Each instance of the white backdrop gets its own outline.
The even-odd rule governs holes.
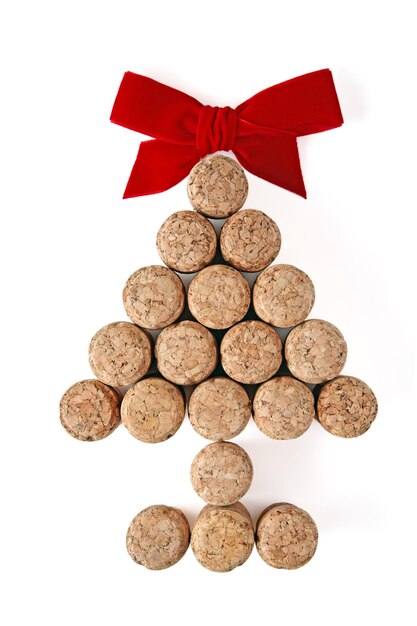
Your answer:
[[[2,322],[1,359],[3,388],[1,445],[1,622],[7,626],[34,624],[50,625],[137,624],[149,620],[204,624],[272,620],[283,623],[360,624],[396,619],[396,623],[412,624],[412,567],[415,561],[415,445],[416,429],[414,355],[415,277],[410,267],[414,256],[415,140],[408,131],[416,109],[412,60],[414,31],[410,2],[266,2],[168,2],[88,1],[56,2],[42,0],[5,3],[1,21],[2,96],[1,100]],[[307,201],[252,176],[247,207],[262,209],[277,221],[284,241],[278,261],[297,264],[313,278],[318,296],[312,314],[337,324],[350,346],[345,372],[365,379],[379,397],[380,413],[370,432],[355,441],[333,438],[316,423],[300,440],[275,442],[258,433],[252,423],[236,440],[253,458],[256,479],[244,501],[255,517],[272,501],[290,501],[308,510],[317,522],[320,536],[316,557],[304,568],[290,572],[271,569],[254,552],[245,565],[224,576],[203,570],[190,551],[175,567],[162,572],[150,572],[131,562],[124,545],[126,528],[137,511],[155,502],[182,507],[193,523],[202,504],[190,485],[188,474],[193,457],[206,443],[186,421],[173,439],[153,447],[134,440],[122,426],[104,441],[89,445],[71,439],[58,424],[59,397],[73,383],[91,375],[87,358],[88,341],[100,326],[125,318],[121,295],[124,280],[140,266],[159,262],[154,243],[159,224],[173,211],[188,208],[185,181],[164,194],[125,201],[121,198],[141,137],[107,121],[124,70],[146,74],[187,92],[208,104],[233,106],[274,83],[324,67],[331,67],[346,123],[340,129],[300,139],[299,144],[308,197]]]

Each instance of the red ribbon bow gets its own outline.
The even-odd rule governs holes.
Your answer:
[[[245,170],[306,198],[306,193],[301,170],[296,137],[328,130],[342,125],[343,119],[331,72],[326,69],[304,75],[268,88],[251,97],[236,108],[205,106],[191,96],[146,77],[129,72],[125,73],[116,98],[110,118],[112,122],[155,138],[142,142],[124,194],[124,198],[163,192],[182,180],[202,157],[220,150],[232,150]]]

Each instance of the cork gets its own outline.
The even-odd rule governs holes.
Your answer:
[[[89,358],[90,366],[97,378],[108,385],[117,386],[123,386],[135,383],[146,374],[150,366],[152,358],[152,350],[150,338],[145,332],[130,322],[114,322],[100,329],[91,340],[89,350]]]
[[[139,269],[128,278],[123,291],[123,300],[127,316],[136,324],[147,329],[161,329],[176,321],[183,311],[185,304],[185,288],[180,278],[172,270],[160,265],[153,265]]]
[[[236,160],[226,156],[218,154],[208,156],[197,163],[190,172],[187,189],[189,199],[194,209],[200,213],[210,218],[216,219],[228,217],[236,212],[244,205],[248,192],[248,183],[247,178],[243,170]]]
[[[223,338],[220,349],[222,365],[227,375],[239,382],[246,384],[256,384],[261,383],[272,377],[278,370],[282,361],[282,342],[275,330],[263,322],[255,320],[241,322],[229,329]]]
[[[170,326],[163,330],[157,338],[155,349],[158,369],[165,378],[174,383],[180,385],[198,384],[208,377],[214,370],[217,364],[217,343],[211,332],[203,326],[197,322],[186,320]]]
[[[180,211],[171,215],[163,224],[157,233],[157,247],[160,257],[168,267],[179,272],[186,273],[197,272],[210,263],[214,257],[217,245],[217,239],[215,231],[211,223],[203,216],[193,211]]]
[[[248,454],[239,446],[230,442],[217,442],[208,445],[199,452],[194,459],[191,468],[191,481],[194,489],[199,496],[209,504],[224,506],[237,502],[248,490],[251,484],[253,476],[253,466]]]
[[[189,524],[183,512],[175,508],[163,505],[153,505],[143,510],[135,516],[128,529],[126,539],[126,545],[128,553],[135,562],[151,570],[160,570],[168,568],[178,562],[183,556],[188,548],[190,536]]]
[[[264,434],[273,439],[285,440],[299,437],[309,428],[315,415],[315,409],[314,396],[308,387],[300,381],[288,376],[282,376],[271,379],[259,386],[255,394],[253,405],[254,422]]]
[[[214,377],[203,382],[195,388],[190,398],[188,410],[190,422],[198,434],[207,439],[214,441],[220,441],[234,438],[246,427],[251,415],[251,404],[248,394],[240,384],[226,377]]]
[[[306,564],[313,556],[316,550],[318,541],[318,532],[316,524],[308,513],[292,504],[284,503],[272,505],[263,511],[258,521],[256,531],[256,544],[259,554],[264,561],[273,567],[281,569],[296,569]]]
[[[340,376],[324,384],[319,393],[317,404],[317,417],[322,426],[329,432],[334,435],[345,438],[350,438],[362,435],[369,429],[377,415],[378,407],[377,399],[369,386],[360,379],[350,376]]]
[[[342,334],[334,325],[326,321],[314,319],[303,322],[290,331],[287,337],[285,345],[285,356],[288,368],[294,376],[307,383],[320,383],[331,379],[338,375],[344,367],[347,356],[347,346]]]
[[[191,538],[191,547],[198,562],[206,568],[215,572],[228,572],[241,565],[248,559],[252,551],[254,543],[254,529],[249,512],[240,502],[223,507],[207,505],[203,508],[192,531]]]
[[[294,326],[305,320],[308,316],[314,304],[315,294],[314,286],[308,275],[301,270],[291,265],[279,264],[265,269],[257,278],[253,288],[253,302],[255,311],[259,318],[271,325],[284,328]]]
[[[140,440],[147,443],[158,443],[166,440],[175,434],[181,425],[185,415],[185,404],[183,394],[177,386],[159,377],[150,377],[138,382],[128,390],[123,399],[121,407],[121,420],[131,435]]]
[[[257,272],[263,270],[275,259],[279,252],[281,244],[281,236],[277,224],[268,216],[259,210],[245,209],[230,217],[223,225],[220,236],[220,246],[222,255],[225,260],[239,270],[249,272]]]
[[[250,306],[251,296],[249,284],[240,272],[229,266],[220,264],[208,267],[200,271],[192,280],[188,292],[188,304],[192,314],[200,323],[212,329],[225,329],[240,321],[246,314]]]
[[[60,403],[60,416],[61,424],[72,437],[81,441],[94,441],[102,439],[111,434],[120,423],[119,402],[119,395],[117,391],[97,380],[83,380],[71,386],[64,394]]]

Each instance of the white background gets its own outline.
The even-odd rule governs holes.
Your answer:
[[[416,424],[414,360],[415,342],[415,275],[411,269],[415,245],[415,138],[409,134],[416,115],[414,80],[412,2],[234,2],[216,1],[135,2],[130,1],[4,2],[1,20],[1,159],[2,383],[0,563],[2,597],[0,615],[3,625],[132,625],[149,621],[193,624],[264,623],[266,619],[286,624],[415,623],[413,569],[416,558],[415,458]],[[188,472],[193,457],[205,444],[186,421],[173,439],[153,447],[134,440],[122,426],[104,441],[87,445],[69,438],[58,422],[59,397],[72,383],[91,376],[87,358],[88,340],[101,325],[125,318],[121,295],[124,280],[140,266],[158,262],[154,241],[159,224],[173,211],[188,208],[185,181],[162,195],[125,201],[121,198],[141,137],[107,121],[124,70],[146,74],[194,95],[206,104],[233,106],[274,83],[324,67],[332,68],[345,120],[343,128],[300,139],[299,148],[309,197],[307,201],[251,176],[247,206],[262,209],[278,222],[284,240],[279,260],[300,266],[313,278],[318,296],[312,314],[337,324],[350,346],[345,372],[365,379],[379,397],[380,411],[376,423],[361,439],[345,441],[331,436],[316,423],[300,440],[276,443],[250,427],[235,440],[249,451],[255,466],[254,484],[244,501],[254,516],[274,501],[290,501],[308,510],[319,526],[320,538],[316,556],[306,567],[292,572],[270,569],[254,551],[247,564],[224,576],[204,570],[189,552],[174,568],[152,573],[134,564],[125,551],[125,531],[135,513],[154,502],[182,507],[193,523],[202,504],[189,483]]]

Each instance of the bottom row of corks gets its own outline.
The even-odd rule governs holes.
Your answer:
[[[126,543],[129,554],[135,562],[151,570],[162,570],[174,565],[184,556],[190,544],[196,558],[201,565],[214,572],[228,572],[241,565],[248,559],[255,543],[260,556],[270,566],[281,569],[296,569],[306,564],[313,556],[316,550],[318,539],[317,525],[308,513],[294,505],[287,503],[274,504],[266,508],[260,515],[255,530],[249,512],[243,504],[237,502],[227,506],[207,505],[202,509],[191,533],[188,519],[179,509],[164,505],[153,505],[139,512],[132,521],[127,532]]]

